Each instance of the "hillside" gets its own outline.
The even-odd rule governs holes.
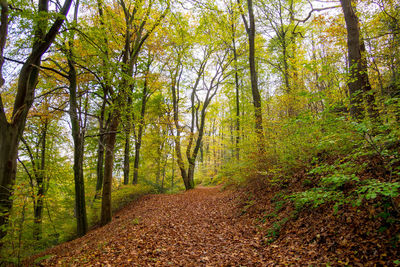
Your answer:
[[[246,207],[245,201],[247,192],[234,190],[223,190],[219,187],[205,188],[201,187],[187,192],[173,195],[148,195],[129,205],[118,213],[110,224],[93,230],[83,237],[55,247],[40,255],[42,265],[47,266],[201,266],[264,266],[277,264],[282,265],[292,264],[297,265],[326,265],[337,266],[350,264],[356,266],[393,265],[393,259],[399,256],[395,249],[385,246],[385,240],[379,239],[373,234],[360,240],[362,233],[368,231],[373,224],[365,224],[361,229],[359,225],[365,222],[361,214],[358,221],[350,212],[337,217],[328,217],[326,211],[306,212],[300,217],[291,220],[283,226],[281,236],[270,244],[267,239],[265,224],[260,223],[258,209],[264,207],[261,202]],[[270,192],[262,201],[270,202],[274,193]],[[26,265],[32,264],[26,261]]]

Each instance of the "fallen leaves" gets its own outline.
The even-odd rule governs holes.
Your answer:
[[[48,254],[55,255],[50,258],[46,258],[40,263],[47,266],[213,266],[258,266],[281,265],[312,265],[329,264],[338,265],[350,263],[357,266],[368,265],[368,258],[362,258],[366,253],[377,254],[379,242],[374,244],[365,240],[357,244],[360,248],[354,247],[353,232],[344,231],[334,217],[322,217],[312,220],[312,211],[304,217],[289,223],[277,241],[271,244],[265,244],[265,237],[257,224],[256,215],[248,213],[243,216],[239,216],[241,208],[238,192],[228,191],[221,192],[218,188],[199,188],[181,194],[171,195],[155,195],[147,196],[131,204],[117,214],[118,218],[106,226],[92,230],[86,236],[58,246],[37,257]],[[386,254],[381,254],[377,262],[385,262]],[[347,223],[352,214],[346,214],[343,221]],[[358,253],[361,248],[370,250]]]

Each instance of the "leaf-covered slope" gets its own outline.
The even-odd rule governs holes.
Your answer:
[[[93,230],[83,237],[53,248],[38,256],[51,255],[40,263],[46,266],[256,266],[293,265],[297,266],[322,265],[338,266],[348,264],[363,266],[385,265],[396,262],[396,249],[385,246],[385,240],[380,240],[373,232],[374,220],[368,219],[365,213],[348,212],[339,216],[332,216],[332,208],[305,211],[296,218],[292,218],[275,228],[279,218],[289,214],[292,205],[281,206],[281,214],[278,218],[265,216],[273,213],[277,203],[276,195],[280,191],[260,185],[256,191],[249,191],[253,186],[241,191],[222,190],[218,187],[210,188],[199,188],[175,195],[150,195],[132,203],[118,213],[110,224]],[[279,232],[274,242],[268,243],[273,232]]]
[[[256,229],[251,220],[247,220],[238,216],[236,201],[232,192],[228,191],[221,192],[219,188],[200,188],[180,194],[174,195],[152,195],[145,197],[121,210],[114,218],[112,222],[104,227],[93,230],[83,237],[48,250],[45,255],[55,255],[41,263],[45,265],[69,265],[82,266],[105,265],[109,264],[113,266],[124,265],[140,266],[151,265],[191,266],[208,265],[251,265],[264,262],[263,256],[260,250]]]

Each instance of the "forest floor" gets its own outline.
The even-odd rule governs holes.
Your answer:
[[[220,187],[205,188],[201,187],[183,193],[171,195],[148,195],[132,203],[117,213],[110,224],[93,230],[83,237],[57,246],[45,252],[45,254],[54,256],[42,262],[43,265],[80,266],[120,266],[163,266],[168,265],[172,266],[241,265],[261,265],[269,260],[261,253],[256,229],[251,221],[240,218],[233,192],[228,190],[222,191]]]
[[[337,227],[329,230],[331,224],[338,225],[329,216],[320,216],[317,222],[312,217],[295,221],[293,226],[289,223],[285,229],[285,234],[273,243],[267,242],[261,224],[256,215],[251,213],[253,202],[246,202],[247,194],[236,190],[223,190],[219,187],[199,187],[193,190],[173,195],[162,194],[146,196],[130,204],[116,214],[110,224],[91,230],[86,236],[54,247],[34,257],[28,265],[32,265],[33,259],[46,255],[51,255],[41,262],[41,266],[244,266],[282,266],[286,265],[305,266],[342,266],[350,263],[354,266],[379,266],[380,253],[376,252],[374,263],[365,258],[362,264],[358,261],[354,246],[348,231],[344,232]],[[374,240],[368,240],[368,248],[375,247]],[[337,237],[329,238],[329,232],[336,233]],[[363,249],[363,245],[358,242],[358,249]],[[318,233],[320,226],[322,232]]]

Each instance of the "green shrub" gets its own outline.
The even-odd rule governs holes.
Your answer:
[[[345,185],[345,184],[349,183],[353,181],[359,181],[359,178],[354,175],[356,174],[348,175],[335,173],[335,174],[322,178],[320,183],[324,188],[328,188],[334,190],[338,189]]]
[[[148,194],[155,193],[154,188],[148,185],[139,184],[137,185],[123,185],[116,189],[112,193],[112,212],[116,212],[131,202],[136,200],[142,196]],[[89,222],[90,225],[96,225],[100,220],[100,214],[101,202],[100,200],[96,200],[91,208],[88,212]]]
[[[338,202],[343,200],[344,196],[343,192],[339,191],[328,191],[322,188],[315,188],[310,190],[293,194],[289,197],[294,203],[296,209],[302,209],[303,207],[310,206],[314,208],[326,203],[329,202],[333,201]]]
[[[393,198],[399,196],[400,183],[398,182],[382,182],[378,180],[372,179],[364,182],[364,185],[360,186],[355,192],[358,197],[358,198],[355,204],[357,205],[361,205],[363,199],[364,199],[368,200],[377,198],[379,196],[387,197],[391,197]]]

